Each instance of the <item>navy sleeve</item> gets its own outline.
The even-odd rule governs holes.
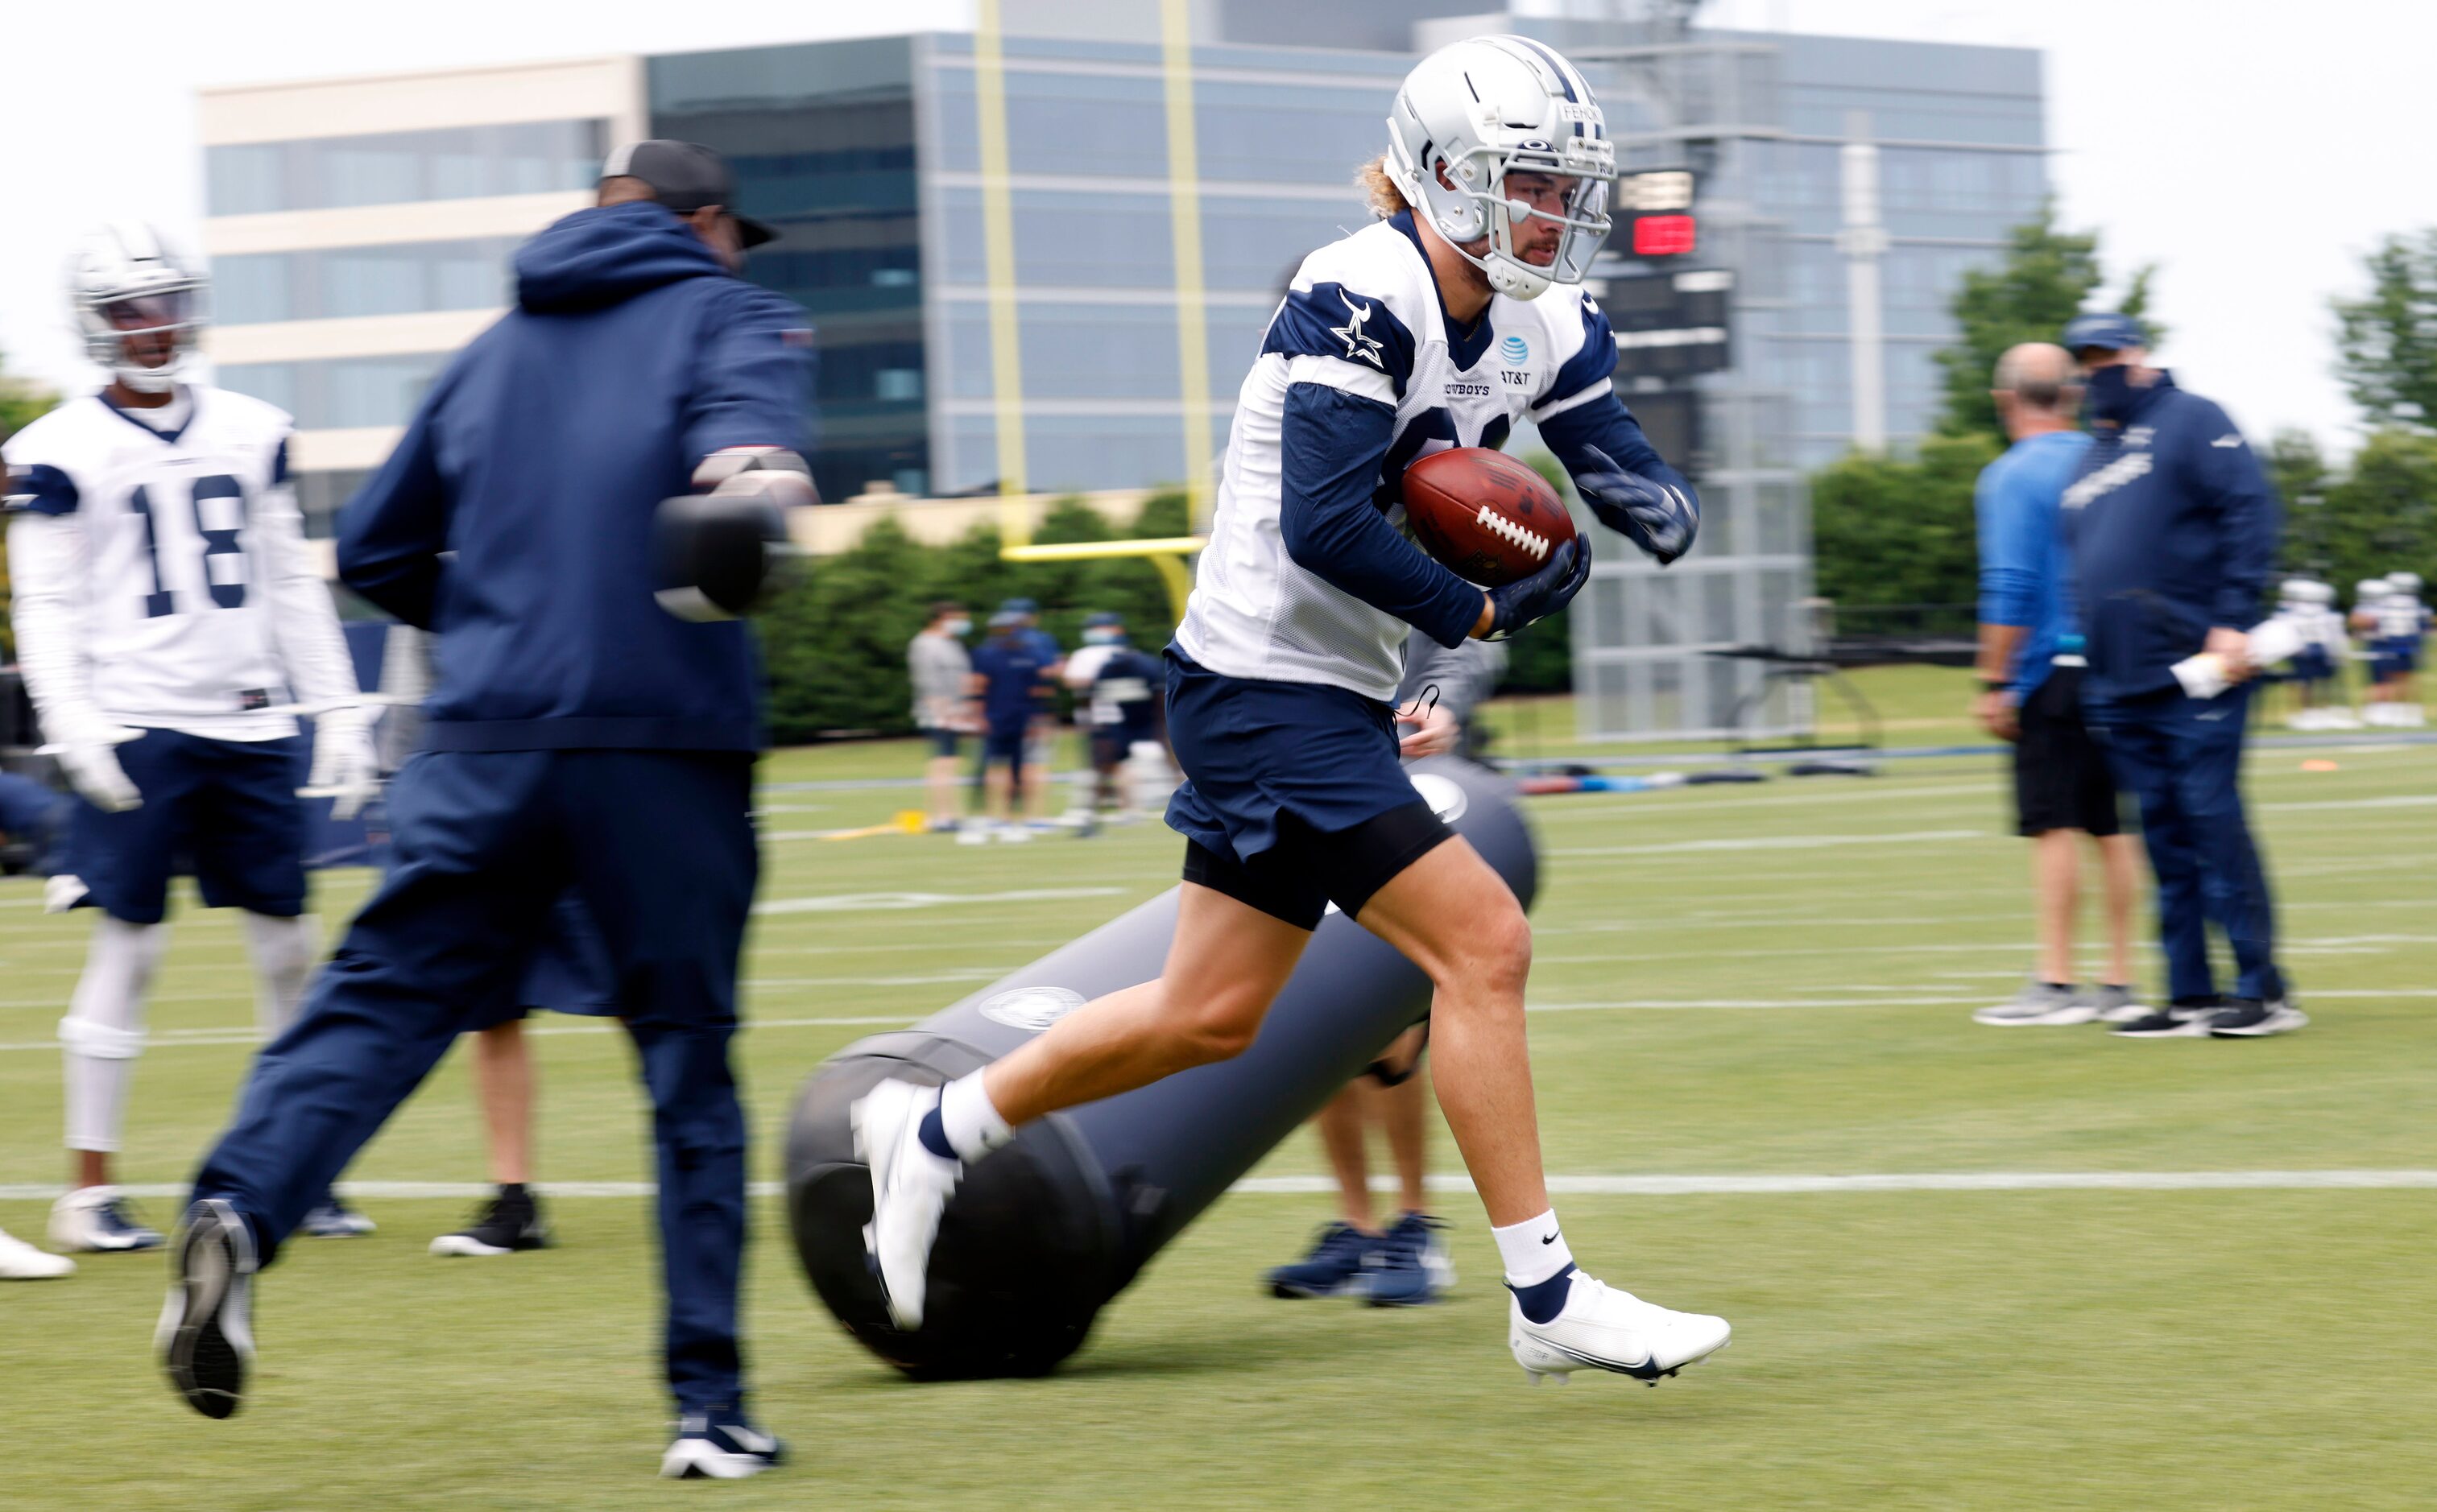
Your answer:
[[[805,313],[787,300],[740,281],[723,290],[709,316],[694,391],[689,397],[681,426],[690,464],[726,448],[746,446],[783,447],[808,456],[812,448],[810,417],[814,359]]]
[[[2183,443],[2201,490],[2210,496],[2219,519],[2222,577],[2211,604],[2211,623],[2246,631],[2259,622],[2281,535],[2281,506],[2252,448],[2218,406],[2204,402],[2195,407]]]
[[[1291,560],[1331,585],[1423,631],[1443,645],[1455,646],[1469,636],[1483,609],[1483,594],[1402,537],[1372,500],[1393,433],[1394,412],[1388,405],[1317,383],[1290,385],[1285,401],[1281,444],[1281,534]]]
[[[433,630],[446,566],[441,553],[447,549],[451,502],[435,457],[434,416],[444,386],[436,385],[382,467],[342,509],[338,521],[336,554],[341,581],[384,611],[416,628]]]
[[[1377,371],[1389,379],[1400,400],[1412,370],[1415,347],[1412,336],[1382,301],[1356,294],[1335,282],[1318,284],[1308,290],[1290,290],[1273,317],[1263,338],[1262,355],[1331,357]]]
[[[1572,477],[1604,470],[1587,453],[1594,446],[1622,467],[1647,479],[1678,488],[1697,506],[1697,495],[1687,478],[1659,456],[1622,401],[1611,393],[1552,415],[1539,422],[1540,436]]]
[[[9,468],[7,473],[5,505],[9,512],[22,511],[56,516],[76,513],[79,504],[79,494],[72,478],[61,469],[45,462]]]

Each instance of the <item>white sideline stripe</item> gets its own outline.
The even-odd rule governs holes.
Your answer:
[[[1907,832],[1832,835],[1743,837],[1623,846],[1552,847],[1546,854],[1563,857],[1643,856],[1727,851],[1798,850],[1869,845],[1902,844],[1987,838],[1989,832],[1973,829],[1949,829]]]
[[[1786,999],[1622,999],[1528,1002],[1527,1014],[1614,1011],[1840,1010],[1986,1005],[1992,1000],[1990,994],[1961,996],[1912,995],[1908,989],[1845,985],[1832,990],[1852,994],[1879,993],[1883,996]],[[834,1027],[911,1027],[929,1014],[744,1018],[744,1030]],[[248,1026],[154,1031],[149,1044],[154,1050],[257,1044],[263,1036]],[[2364,999],[2376,1000],[2437,999],[2437,987],[2315,989],[2304,994],[2304,1001]],[[540,1023],[527,1029],[530,1034],[609,1034],[620,1027],[613,1018],[576,1018],[569,1023]],[[0,1053],[57,1051],[56,1038],[0,1043]]]
[[[1571,1195],[1727,1195],[1939,1191],[2093,1190],[2437,1190],[2437,1170],[2406,1168],[2196,1172],[2005,1172],[1801,1175],[1550,1175],[1548,1190]],[[340,1194],[356,1199],[481,1199],[497,1190],[485,1183],[377,1181],[339,1182]],[[537,1192],[552,1199],[639,1198],[657,1195],[655,1183],[598,1181],[536,1184]],[[1236,1194],[1322,1194],[1337,1190],[1335,1179],[1318,1174],[1245,1178],[1230,1189]],[[50,1184],[0,1184],[0,1201],[49,1201],[65,1190]],[[177,1199],[190,1190],[184,1184],[131,1184],[118,1189],[128,1196],[149,1200]],[[1464,1174],[1435,1174],[1427,1179],[1432,1191],[1471,1192],[1473,1183]],[[762,1199],[784,1194],[782,1182],[749,1182],[748,1195]],[[1374,1180],[1375,1190],[1394,1191],[1394,1182],[1384,1175]]]
[[[2348,799],[2288,801],[2258,803],[2251,806],[2261,811],[2283,812],[2437,806],[2437,794],[2405,794]]]
[[[1119,895],[1129,890],[1112,885],[962,894],[914,892],[878,892],[763,900],[753,907],[756,914],[910,910],[982,903],[1056,901]]]

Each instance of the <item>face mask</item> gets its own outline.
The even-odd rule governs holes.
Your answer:
[[[2130,384],[2131,368],[2127,364],[2118,363],[2094,370],[2085,381],[2088,412],[2094,420],[2108,421],[2119,420],[2128,413],[2139,391]]]
[[[1084,638],[1087,644],[1097,645],[1113,644],[1121,638],[1119,632],[1112,629],[1093,629],[1085,632]]]
[[[968,618],[956,618],[945,621],[943,627],[945,634],[952,636],[961,637],[969,634],[973,627],[973,622]]]

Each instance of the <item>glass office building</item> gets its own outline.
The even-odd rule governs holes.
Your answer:
[[[1748,696],[1747,724],[1792,729],[1806,720],[1798,698],[1761,689],[1757,669],[1709,654],[1731,644],[1803,645],[1797,605],[1811,587],[1804,474],[1874,430],[1901,450],[1931,426],[1949,303],[1965,269],[1991,264],[2045,192],[2040,59],[2025,50],[1758,33],[1663,31],[1656,24],[1461,15],[1429,0],[1195,0],[1186,64],[1192,142],[1170,143],[1171,81],[1153,8],[1096,0],[1007,0],[995,64],[973,34],[932,34],[591,61],[540,86],[450,89],[448,75],[205,95],[205,126],[221,379],[296,412],[307,509],[325,514],[379,458],[447,356],[506,305],[508,256],[523,235],[582,203],[609,143],[641,133],[705,141],[735,164],[742,208],[782,228],[746,272],[808,309],[819,350],[817,482],[832,500],[882,482],[910,495],[995,491],[1014,458],[1032,491],[1130,488],[1179,481],[1223,444],[1235,395],[1282,287],[1303,254],[1369,218],[1353,176],[1382,146],[1388,102],[1419,50],[1487,29],[1524,29],[1569,52],[1600,90],[1628,164],[1699,167],[1702,245],[1680,264],[1732,274],[1731,368],[1692,379],[1619,383],[1699,477],[1709,513],[1700,551],[1661,576],[1612,540],[1574,618],[1582,733],[1622,737],[1723,729]],[[1885,374],[1883,414],[1857,417],[1844,200],[1845,148],[1861,142],[1877,149],[1884,321],[1866,353]],[[1200,312],[1202,360],[1188,374],[1180,309]],[[1199,217],[1199,257],[1180,257],[1176,229]],[[1611,256],[1598,271],[1619,278],[1648,269]]]

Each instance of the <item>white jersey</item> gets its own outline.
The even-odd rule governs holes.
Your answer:
[[[1394,437],[1381,472],[1383,508],[1401,525],[1392,482],[1420,455],[1459,446],[1500,447],[1517,419],[1541,419],[1607,396],[1617,352],[1605,319],[1579,287],[1558,285],[1529,303],[1497,295],[1470,333],[1452,330],[1441,305],[1436,281],[1407,216],[1371,225],[1308,255],[1297,272],[1238,394],[1210,535],[1177,641],[1187,656],[1231,677],[1336,685],[1385,702],[1398,685],[1410,624],[1328,583],[1289,558],[1281,530],[1282,426],[1288,393],[1295,384],[1322,384],[1394,408]]]
[[[2428,612],[2416,595],[2390,592],[2379,599],[2371,611],[2375,617],[2374,638],[2390,643],[2417,642],[2424,636],[2428,621]]]
[[[2317,648],[2338,661],[2342,660],[2350,650],[2343,616],[2328,605],[2283,600],[2274,617],[2289,622],[2300,634],[2303,648]]]
[[[239,740],[277,739],[298,733],[293,718],[257,712],[299,696],[355,698],[351,669],[340,682],[329,663],[338,627],[306,549],[285,467],[290,417],[249,395],[194,387],[184,426],[166,434],[96,395],[71,401],[22,429],[5,447],[11,507],[70,526],[64,549],[42,553],[40,574],[63,581],[28,581],[32,552],[14,552],[21,642],[28,638],[27,610],[36,604],[58,617],[53,655],[26,655],[29,686],[49,723],[65,702],[115,723]],[[299,573],[310,578],[325,621],[282,629],[283,605],[296,605]],[[308,639],[316,677],[290,678],[300,640]]]

